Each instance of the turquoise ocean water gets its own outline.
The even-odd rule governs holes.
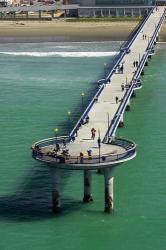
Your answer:
[[[65,134],[67,130],[67,111],[72,111],[72,122],[74,123],[80,114],[81,106],[81,92],[84,91],[87,103],[96,87],[96,82],[104,73],[104,63],[107,63],[106,71],[120,45],[119,43],[110,42],[105,43],[66,43],[22,44],[0,44],[0,147],[1,151],[0,166],[0,250],[83,250],[110,250],[164,250],[166,243],[165,237],[166,225],[166,212],[165,185],[166,167],[165,163],[166,151],[166,80],[166,47],[160,45],[155,56],[151,60],[143,78],[143,88],[137,92],[137,97],[131,101],[131,112],[125,113],[125,128],[117,131],[118,135],[134,140],[137,144],[138,152],[136,159],[125,164],[117,170],[114,183],[114,193],[115,211],[113,215],[103,214],[104,202],[103,176],[93,173],[93,190],[94,204],[82,205],[83,189],[83,183],[82,172],[69,172],[65,171],[61,173],[62,179],[61,188],[62,194],[63,210],[60,215],[53,215],[51,209],[51,183],[50,172],[46,166],[34,161],[31,157],[30,147],[32,143],[38,140],[53,136],[53,129],[58,126],[60,134]]]

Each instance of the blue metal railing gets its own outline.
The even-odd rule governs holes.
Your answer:
[[[99,156],[95,155],[91,157],[85,156],[84,157],[82,162],[79,155],[74,156],[68,155],[64,155],[61,153],[57,154],[54,150],[50,155],[50,152],[46,150],[42,150],[47,146],[50,146],[55,140],[55,138],[48,138],[50,139],[40,141],[32,145],[32,156],[34,159],[49,163],[49,162],[54,163],[66,163],[66,166],[61,164],[61,168],[69,168],[73,165],[75,169],[80,165],[80,169],[85,165],[86,168],[88,164],[92,169],[93,167],[91,166],[96,164],[100,166],[100,168],[102,164],[103,166],[109,163],[124,160],[130,157],[134,157],[136,153],[136,144],[132,141],[122,138],[116,138],[115,137],[113,141],[108,141],[106,144],[110,145],[119,146],[125,149],[124,152],[117,154],[118,153],[113,154],[112,152],[107,153],[103,153]],[[63,145],[63,141],[67,138],[59,137],[61,138],[57,137],[57,140],[61,147]]]
[[[146,17],[146,18],[143,19],[143,20],[135,31],[132,37],[130,38],[132,39],[128,39],[122,48],[128,50],[130,48],[138,34],[141,30],[152,13],[154,9],[154,7],[153,7]]]
[[[148,57],[148,47],[147,49],[147,53],[145,53],[140,62],[137,70],[133,77],[132,82],[129,89],[127,90],[122,102],[117,111],[112,122],[114,124],[111,124],[109,129],[106,134],[106,136],[112,136],[114,133],[119,123],[120,117],[124,111],[127,105],[127,103],[132,94],[136,80],[139,78],[146,61]],[[124,52],[122,49],[120,52],[116,57],[115,59],[116,61],[108,76],[106,77],[106,81],[110,79],[116,68],[123,58],[127,52],[128,49],[130,48],[138,34],[141,30],[151,14],[153,13],[154,8],[152,8],[152,9],[147,16],[138,27],[129,40],[121,47],[124,48]],[[75,126],[69,135],[70,140],[75,135],[82,124],[83,120],[87,117],[89,112],[94,104],[96,100],[99,96],[104,88],[104,84],[102,84],[97,92],[80,118]],[[160,20],[150,41],[153,47],[154,41],[164,19],[165,15],[165,10]]]
[[[117,128],[120,121],[121,116],[124,112],[128,102],[132,94],[135,84],[135,83],[139,78],[146,62],[148,58],[149,51],[154,45],[155,40],[157,36],[159,30],[166,15],[166,9],[161,17],[159,22],[151,39],[149,43],[145,53],[142,58],[138,66],[138,68],[134,75],[129,88],[126,92],[120,105],[108,129],[103,141],[104,141],[108,138],[113,136]]]
[[[119,124],[119,123],[121,116],[124,112],[130,98],[132,94],[133,90],[135,86],[135,83],[138,79],[139,78],[142,71],[146,62],[148,57],[148,53],[145,53],[140,62],[139,66],[135,74],[134,75],[128,90],[126,92],[118,109],[115,114],[113,119],[107,131],[103,141],[105,141],[108,137],[112,137],[114,134]]]
[[[148,51],[152,49],[154,45],[155,40],[158,34],[159,30],[160,29],[163,22],[166,14],[166,10],[164,10],[164,12],[160,19],[159,23],[158,24],[152,37],[151,38],[151,39],[148,45],[146,50]]]
[[[89,104],[80,118],[73,129],[69,135],[69,138],[72,138],[74,135],[75,137],[75,135],[82,124],[82,123],[86,117],[87,117],[89,112],[96,101],[104,88],[104,84],[102,84],[99,89],[96,93],[93,98]]]
[[[116,61],[110,72],[106,78],[106,81],[108,81],[111,77],[115,71],[115,70],[119,64],[122,60],[125,55],[129,50],[131,46],[141,30],[152,13],[154,9],[154,6],[151,11],[149,13],[138,26],[135,31],[130,35],[132,36],[129,36],[128,40],[121,46],[120,51],[120,52],[115,58]]]
[[[111,70],[106,78],[106,82],[109,80],[115,71],[115,70],[119,64],[120,63],[127,52],[127,51],[131,46],[138,34],[146,22],[153,10],[154,9],[152,9],[147,16],[141,23],[132,34],[131,37],[129,37],[128,41],[123,44],[120,50],[120,53],[116,56],[114,60],[114,64]],[[82,124],[82,122],[88,115],[88,114],[92,107],[95,102],[95,99],[98,98],[104,88],[104,84],[103,83],[100,87],[100,88],[95,95],[82,115],[69,135],[69,138],[71,138],[75,135],[79,128]]]

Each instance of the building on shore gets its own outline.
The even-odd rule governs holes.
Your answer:
[[[69,4],[79,4],[81,6],[116,6],[114,5],[118,6],[120,5],[122,6],[132,5],[130,6],[138,5],[144,5],[148,6],[150,5],[154,5],[156,1],[154,0],[66,0],[65,2]]]
[[[76,17],[76,16],[83,17],[95,17],[112,16],[110,17],[119,16],[146,16],[149,11],[150,11],[152,6],[156,5],[156,0],[65,0],[65,2],[63,3],[70,4],[76,4],[79,6],[78,11],[74,10],[75,11],[70,11],[71,16]]]

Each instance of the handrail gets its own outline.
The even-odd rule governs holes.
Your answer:
[[[131,40],[127,46],[127,47],[125,46],[125,51],[120,50],[120,52],[116,57],[115,59],[116,61],[110,72],[106,78],[106,82],[110,79],[116,68],[125,55],[127,51],[126,50],[127,49],[129,49],[132,44],[134,41],[137,35],[140,31],[149,17],[152,12],[154,8],[152,8],[152,9],[147,16],[138,27],[133,35],[128,39],[132,39]],[[69,136],[69,138],[73,137],[77,131],[78,129],[81,124],[81,122],[85,119],[93,105],[95,101],[95,98],[99,96],[104,88],[104,84],[103,84],[93,98],[84,112],[80,118],[71,132]],[[121,48],[123,48],[122,46]]]
[[[126,150],[124,153],[116,154],[109,153],[100,155],[100,158],[99,156],[85,157],[83,158],[83,162],[80,162],[80,157],[78,156],[67,156],[65,160],[66,160],[66,164],[71,164],[69,165],[76,164],[80,164],[80,163],[84,165],[89,164],[93,164],[101,162],[111,162],[124,159],[130,155],[132,156],[136,151],[136,144],[132,141],[122,138],[114,138],[114,140],[106,143],[107,144],[120,146]],[[38,151],[34,148],[33,147],[32,156],[36,159],[41,160],[47,162],[57,162],[58,159],[62,158],[66,157],[62,155],[56,156],[57,155],[53,156],[47,155],[43,153],[40,151]],[[40,145],[38,142],[38,144],[40,147],[40,149],[44,147],[45,147],[44,142],[42,140]]]
[[[154,6],[151,11],[149,13],[146,18],[143,19],[143,20],[136,29],[131,36],[132,37],[129,37],[127,41],[121,46],[120,51],[120,55],[119,53],[120,57],[117,60],[115,64],[106,78],[107,82],[110,79],[116,68],[125,55],[126,53],[129,49],[133,43],[138,34],[143,27],[146,22],[153,11],[154,10]],[[126,45],[127,43],[127,47]]]
[[[161,26],[166,14],[166,10],[165,8],[163,15],[162,15],[158,24],[152,37],[151,38],[151,39],[147,47],[146,51],[150,50],[153,46],[154,44],[154,42],[156,38],[158,32],[161,27]]]
[[[69,136],[69,138],[72,138],[75,134],[80,126],[82,125],[82,121],[86,118],[90,110],[94,104],[96,100],[96,97],[97,99],[104,88],[104,86],[106,85],[102,84],[99,89],[94,96],[84,112],[83,113],[79,120],[78,121],[73,129],[70,133]]]
[[[153,7],[146,17],[147,18],[144,18],[142,22],[139,26],[137,30],[136,28],[136,31],[134,35],[131,39],[131,41],[129,40],[127,40],[127,44],[128,42],[129,44],[123,48],[125,49],[129,49],[133,43],[138,34],[143,27],[146,22],[152,13],[155,7]]]
[[[131,96],[134,88],[135,81],[137,81],[140,76],[141,73],[144,67],[145,63],[146,62],[148,57],[149,51],[148,52],[149,44],[148,46],[145,53],[142,58],[140,62],[137,70],[134,75],[132,79],[131,84],[129,88],[126,92],[120,105],[114,116],[114,117],[109,127],[103,140],[103,141],[107,140],[107,139],[109,136],[112,137],[116,130],[118,126],[120,118],[124,111],[127,105],[127,103]],[[160,28],[166,14],[166,10],[164,10],[164,12],[159,22],[151,39],[151,47],[153,44],[159,29]]]
[[[56,143],[63,142],[67,142],[65,143],[69,142],[69,137],[67,136],[60,136],[56,137],[53,137],[41,140],[37,142],[36,142],[32,145],[32,149],[36,147],[36,146],[40,146],[43,145],[41,146],[54,145]],[[51,143],[53,144],[50,144]]]
[[[112,137],[114,133],[118,126],[120,118],[124,111],[127,105],[128,101],[132,94],[134,88],[135,82],[139,77],[146,61],[148,56],[148,53],[145,53],[140,62],[138,70],[135,73],[132,79],[131,84],[129,88],[126,92],[120,105],[114,116],[114,117],[109,127],[103,140],[104,142],[108,137],[108,136]]]

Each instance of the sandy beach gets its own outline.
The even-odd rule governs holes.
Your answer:
[[[131,22],[96,22],[98,23],[90,22],[86,23],[82,22],[66,22],[62,20],[60,21],[0,21],[0,43],[13,42],[49,42],[53,41],[61,42],[97,41],[119,41],[126,40],[129,35],[136,26],[139,23],[135,21]],[[166,39],[166,25],[163,25],[160,36],[160,41],[165,43]]]
[[[125,40],[131,32],[136,26],[138,22],[99,22],[95,23],[91,22],[86,23],[80,22],[73,23],[62,21],[32,21],[34,22],[28,21],[0,21],[0,43],[7,42],[45,42],[56,41],[60,42],[75,41],[118,41]]]

